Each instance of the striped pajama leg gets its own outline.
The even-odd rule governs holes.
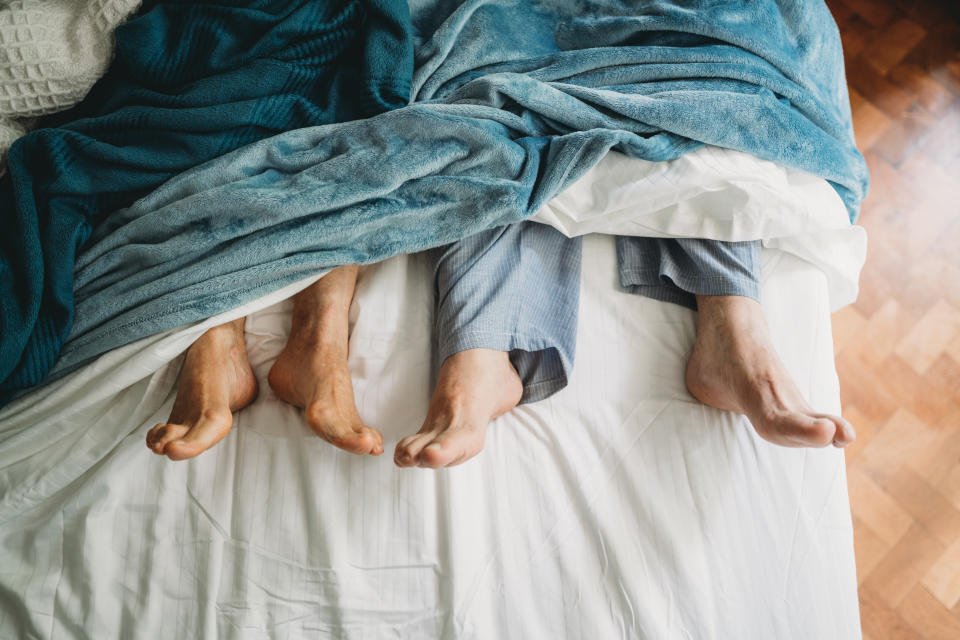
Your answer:
[[[759,241],[732,242],[698,239],[675,239],[632,237],[617,237],[616,242],[621,286],[627,291],[659,300],[675,303],[697,310],[696,295],[736,295],[759,299],[759,281],[761,270]]]
[[[570,239],[546,224],[523,222],[487,231],[432,251],[436,291],[435,353],[437,368],[452,354],[468,349],[482,348],[506,351],[523,384],[521,404],[541,400],[565,387],[572,367],[576,340],[581,251],[581,239]]]
[[[524,385],[521,403],[536,402],[565,388],[572,368],[575,351],[581,256],[581,239],[568,239],[553,228],[537,223],[520,223],[484,232],[432,252],[437,303],[434,351],[437,367],[453,354],[466,349],[483,348],[507,352]],[[621,287],[630,292],[696,309],[696,295],[741,295],[759,299],[759,242],[730,243],[710,240],[617,237],[617,249]]]

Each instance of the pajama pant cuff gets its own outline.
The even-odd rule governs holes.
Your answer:
[[[759,241],[728,242],[693,238],[672,238],[618,237],[616,242],[621,286],[629,292],[677,304],[696,310],[696,295],[736,295],[759,299],[760,253],[761,245]]]
[[[472,330],[468,328],[459,331],[437,348],[438,366],[455,353],[474,348],[482,348],[508,352],[509,360],[516,370],[523,384],[523,391],[519,404],[524,404],[540,401],[556,393],[567,386],[571,363],[565,362],[562,350],[546,338],[478,330]]]
[[[691,276],[668,269],[649,270],[622,268],[620,272],[621,287],[628,292],[663,301],[681,305],[697,311],[696,295],[736,295],[748,297],[759,301],[760,287],[757,281],[728,275],[722,276]]]

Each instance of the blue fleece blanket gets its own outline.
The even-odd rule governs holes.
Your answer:
[[[612,0],[415,0],[410,3],[415,47],[415,68],[409,106],[364,120],[291,131],[246,147],[180,175],[129,208],[115,213],[94,235],[78,260],[75,286],[76,322],[56,369],[61,373],[121,344],[218,313],[329,266],[371,262],[453,241],[490,227],[522,220],[592,167],[610,148],[647,160],[670,160],[705,143],[736,149],[823,176],[837,189],[854,219],[867,185],[866,165],[854,145],[838,32],[822,1],[765,0],[747,3],[682,0],[631,2]]]
[[[5,233],[0,238],[0,403],[12,393],[42,381],[72,326],[74,314],[74,265],[78,251],[100,224],[108,234],[112,214],[155,189],[171,177],[249,143],[293,129],[369,116],[407,103],[413,64],[409,14],[406,5],[392,0],[203,0],[147,2],[142,13],[116,31],[116,56],[109,72],[77,107],[47,119],[42,128],[16,142],[9,152],[9,174],[0,183],[0,213]]]

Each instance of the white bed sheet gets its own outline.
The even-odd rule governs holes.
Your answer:
[[[420,427],[430,392],[429,330],[433,305],[428,266],[422,256],[399,257],[363,271],[353,308],[350,364],[361,416],[384,432],[387,457],[361,458],[339,451],[310,434],[299,411],[276,400],[265,381],[289,329],[289,297],[309,280],[201,324],[124,346],[70,376],[15,402],[0,414],[0,637],[245,638],[532,638],[847,639],[860,637],[851,523],[842,451],[781,449],[758,439],[743,417],[702,406],[685,392],[682,370],[694,339],[694,314],[683,308],[622,293],[617,286],[613,242],[608,235],[585,238],[577,359],[569,388],[546,401],[520,407],[492,424],[483,454],[452,471],[399,470],[388,457],[398,439]],[[151,455],[144,446],[145,431],[170,412],[183,350],[210,325],[253,311],[247,325],[248,350],[262,389],[256,403],[236,416],[234,429],[215,449],[192,461],[176,463]],[[810,402],[826,411],[840,411],[829,320],[831,296],[842,296],[851,270],[838,267],[850,256],[799,259],[803,233],[781,236],[787,247],[764,250],[763,302],[779,352]],[[552,203],[571,211],[616,172],[594,172]],[[834,232],[821,220],[805,229],[862,248],[862,235],[838,224]],[[784,200],[817,201],[794,185],[779,193]]]

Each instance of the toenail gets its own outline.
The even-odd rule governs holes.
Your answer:
[[[441,444],[436,443],[432,443],[432,444],[426,446],[425,449],[429,449],[438,450],[442,448]]]

